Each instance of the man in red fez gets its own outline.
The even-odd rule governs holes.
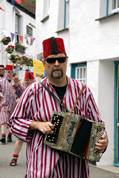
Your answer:
[[[3,66],[1,63],[0,68],[0,77],[3,77],[5,72],[4,64]]]
[[[5,73],[7,74],[5,75],[7,80],[10,82],[12,81],[13,75],[13,65],[9,64],[7,66],[6,64],[5,70],[6,72]]]
[[[25,73],[24,80],[24,84],[25,88],[34,82],[35,82],[35,80],[33,72],[32,72],[28,70],[26,70]]]
[[[8,142],[12,142],[12,139],[10,130],[8,131],[7,132],[8,126],[8,124],[10,116],[16,104],[16,100],[15,95],[13,91],[13,89],[11,85],[8,81],[5,75],[5,69],[4,65],[1,64],[0,67],[0,85],[2,89],[3,98],[5,102],[7,110],[6,109],[6,113],[5,113],[0,110],[0,120],[1,134],[1,138],[0,140],[2,144],[5,144],[6,142],[6,137]]]
[[[89,88],[78,81],[74,79],[72,79],[66,75],[67,63],[68,59],[65,48],[63,39],[58,37],[52,37],[43,41],[43,62],[47,76],[40,82],[36,82],[29,87],[21,98],[11,118],[12,132],[18,137],[27,143],[27,164],[26,177],[28,178],[32,177],[43,178],[89,178],[89,169],[88,160],[83,157],[77,157],[67,153],[63,151],[59,151],[44,143],[44,138],[46,134],[51,134],[49,142],[53,142],[55,138],[57,143],[57,139],[58,133],[56,125],[51,122],[52,117],[55,111],[59,116],[63,111],[64,115],[68,112],[69,114],[73,111],[75,115],[83,116],[93,121],[102,122],[98,109],[92,94]],[[105,130],[101,136],[95,144],[95,148],[98,152],[102,153],[106,150],[108,143],[108,138]],[[86,134],[87,130],[85,128],[84,133]],[[65,126],[64,129],[62,132],[65,132]],[[56,134],[54,131],[56,128]],[[22,129],[23,135],[21,132]],[[70,138],[67,139],[70,140]]]

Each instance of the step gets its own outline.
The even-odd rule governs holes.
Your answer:
[[[90,178],[119,178],[119,168],[118,167],[110,166],[95,166],[90,164]]]

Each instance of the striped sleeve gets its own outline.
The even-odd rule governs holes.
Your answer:
[[[32,121],[31,120],[30,109],[29,109],[31,105],[32,92],[33,91],[29,88],[25,90],[19,101],[16,106],[14,111],[11,116],[9,123],[9,124],[11,128],[12,133],[17,137],[22,140],[26,142],[30,142],[33,134],[29,130],[29,126]]]

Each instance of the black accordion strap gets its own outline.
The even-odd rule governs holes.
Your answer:
[[[74,104],[74,106],[71,111],[73,113],[74,113],[76,109],[77,103],[83,93],[83,92],[86,87],[86,85],[84,84],[82,84],[82,87],[80,92],[79,93],[78,98],[77,96],[76,100]]]
[[[57,97],[54,93],[50,91],[48,87],[43,84],[44,83],[40,82],[43,87],[49,92],[54,99],[56,99],[59,104],[61,108],[61,110],[68,112],[68,111],[63,105],[60,99],[58,98]],[[70,112],[74,113],[76,108],[77,103],[83,93],[83,92],[86,87],[83,83],[82,86],[82,88],[80,92],[79,91],[79,96],[77,98],[75,104],[74,102],[74,106]]]
[[[49,93],[56,101],[57,99],[57,101],[59,104],[61,108],[61,110],[66,111],[68,111],[63,105],[60,99],[58,98],[57,97],[54,93],[50,91],[48,87],[46,86],[41,82],[40,81],[41,84]]]

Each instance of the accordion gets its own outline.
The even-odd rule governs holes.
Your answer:
[[[104,123],[102,122],[96,122],[92,121],[73,113],[67,112],[63,112],[59,113],[54,113],[52,117],[51,122],[55,125],[54,130],[52,134],[49,134],[45,135],[45,138],[44,143],[50,147],[55,149],[58,150],[63,151],[70,154],[80,158],[87,159],[91,161],[99,161],[102,155],[102,153],[98,152],[99,151],[95,149],[95,145],[103,133],[105,129]]]

